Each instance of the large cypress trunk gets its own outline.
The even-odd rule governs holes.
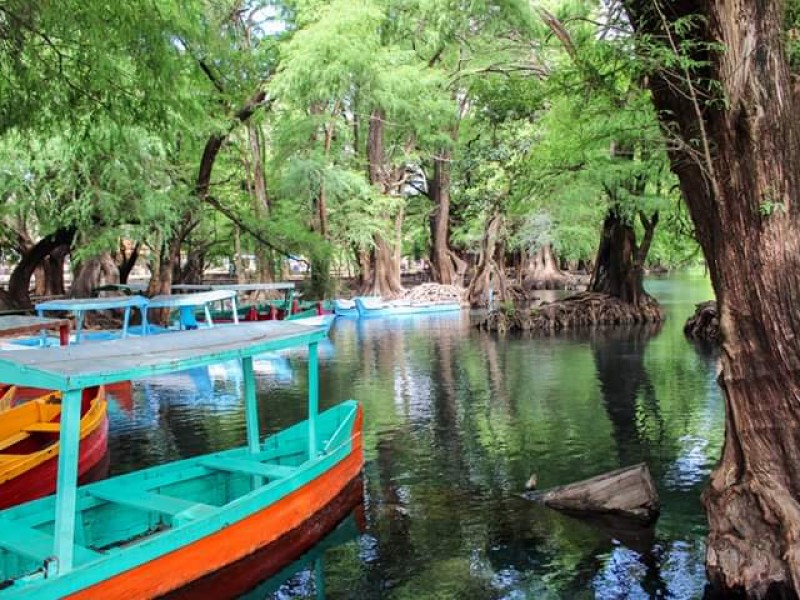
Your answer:
[[[374,238],[374,246],[372,254],[371,269],[369,282],[362,293],[390,298],[397,296],[403,290],[400,275],[400,267],[398,253],[386,235],[376,234]],[[389,193],[389,178],[384,149],[384,113],[380,110],[374,110],[370,117],[367,145],[368,171],[370,183],[379,188],[382,193]]]
[[[74,228],[61,228],[54,233],[44,237],[25,253],[10,276],[8,294],[13,305],[19,308],[29,308],[31,303],[29,291],[30,282],[35,270],[52,254],[70,247],[76,232]]]
[[[739,590],[756,599],[774,593],[795,594],[800,586],[800,324],[800,153],[798,107],[783,45],[784,3],[747,0],[666,3],[661,5],[642,0],[624,1],[636,30],[665,40],[669,48],[693,49],[695,59],[708,65],[690,73],[685,66],[683,81],[677,87],[674,73],[656,73],[650,80],[653,98],[666,130],[678,136],[683,144],[673,144],[671,158],[706,258],[719,305],[722,338],[722,372],[719,380],[726,402],[726,427],[723,454],[704,496],[710,527],[707,549],[707,572],[713,584],[725,591]],[[693,17],[694,28],[680,31],[693,44],[687,44],[668,23],[682,17]],[[704,81],[717,82],[725,101],[717,100]],[[706,50],[705,42],[722,42],[726,51]]]
[[[653,232],[658,220],[657,213],[650,219],[641,214],[641,219],[645,229],[645,237],[637,247],[635,230],[632,224],[621,216],[616,209],[611,209],[605,218],[601,238],[588,290],[618,298],[627,303],[638,306],[644,299],[651,300],[643,286],[644,262],[652,240]]]
[[[466,270],[466,263],[456,256],[450,247],[450,170],[451,152],[444,151],[434,158],[434,171],[433,178],[429,183],[429,193],[435,207],[434,212],[430,220],[431,242],[431,270],[433,278],[436,282],[447,285],[462,285],[464,274]]]

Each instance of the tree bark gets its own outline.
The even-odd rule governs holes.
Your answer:
[[[94,289],[101,286],[112,284],[116,284],[120,282],[119,273],[119,268],[117,264],[107,251],[97,256],[88,259],[82,262],[75,274],[74,280],[70,290],[70,296],[74,298],[88,298],[93,296]]]
[[[32,307],[29,291],[31,278],[36,268],[52,253],[62,247],[70,247],[77,231],[73,228],[61,228],[54,233],[44,237],[32,247],[29,251],[24,254],[12,273],[10,277],[8,291],[11,302],[18,308],[28,308]]]
[[[141,246],[141,242],[136,242],[129,255],[126,255],[125,251],[124,244],[120,245],[121,260],[119,266],[119,282],[122,284],[127,284],[129,276],[135,265],[139,257]]]
[[[450,172],[451,151],[442,151],[438,156],[434,157],[434,172],[433,177],[429,184],[429,193],[435,207],[434,212],[430,220],[431,242],[430,266],[434,281],[447,285],[462,285],[466,264],[453,253],[450,247]]]
[[[560,268],[551,244],[544,244],[538,248],[536,252],[532,255],[527,257],[521,269],[523,276],[523,283],[526,288],[541,289],[545,289],[557,287],[564,284],[567,277]]]
[[[374,245],[372,253],[372,266],[368,285],[361,292],[366,295],[375,295],[387,298],[393,298],[400,294],[403,290],[400,275],[400,267],[396,249],[390,240],[383,234],[375,234],[374,239]],[[384,114],[382,110],[376,109],[371,113],[367,141],[368,174],[370,183],[378,188],[381,193],[386,194],[390,192],[389,178],[385,155],[384,142]]]
[[[493,303],[498,304],[510,299],[509,285],[504,269],[505,244],[501,234],[503,223],[503,214],[497,210],[487,222],[481,246],[481,251],[475,274],[467,291],[467,297],[471,306],[476,307],[483,307]]]
[[[270,200],[267,189],[263,163],[263,150],[258,129],[253,123],[248,123],[247,130],[250,157],[246,162],[249,174],[253,212],[259,221],[265,221],[268,217],[270,209]],[[260,283],[266,283],[273,281],[272,264],[269,248],[257,243],[255,252]]]
[[[649,220],[642,212],[641,217],[645,230],[645,235],[641,244],[637,247],[634,227],[613,208],[605,218],[599,246],[589,286],[588,291],[610,295],[630,304],[637,305],[650,296],[643,289],[644,264],[658,220],[658,212]]]
[[[758,2],[751,0],[657,3],[642,0],[624,0],[636,32],[664,40],[670,51],[690,52],[695,71],[685,66],[677,83],[674,72],[656,72],[649,81],[654,103],[666,132],[676,137],[670,156],[705,256],[719,305],[722,344],[720,384],[726,404],[726,430],[722,458],[703,497],[710,525],[706,557],[707,572],[711,582],[725,593],[739,591],[754,599],[781,594],[794,597],[800,589],[800,344],[800,313],[797,309],[800,284],[800,115],[783,42],[784,2]],[[670,23],[691,18],[692,27],[677,29]],[[724,44],[724,51],[715,50],[711,44]]]

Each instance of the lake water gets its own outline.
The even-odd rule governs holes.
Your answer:
[[[363,402],[365,421],[365,527],[338,533],[314,553],[314,560],[265,584],[249,597],[405,598],[534,599],[563,598],[699,598],[705,585],[703,559],[706,525],[699,497],[721,448],[724,418],[716,377],[717,359],[692,347],[680,331],[695,303],[712,298],[710,286],[703,278],[683,276],[649,281],[648,288],[665,306],[669,319],[659,331],[636,329],[538,338],[488,335],[471,328],[468,315],[335,322],[330,342],[320,347],[322,408],[349,397]],[[118,473],[245,443],[240,371],[231,364],[135,383],[132,400],[114,408],[111,420],[111,472]],[[622,535],[562,515],[522,498],[526,481],[535,472],[540,490],[641,461],[648,462],[659,489],[663,510],[652,535]],[[304,418],[307,371],[306,356],[296,353],[257,363],[262,431],[273,431]]]

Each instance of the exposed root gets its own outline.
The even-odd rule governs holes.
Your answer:
[[[687,320],[684,326],[684,333],[690,340],[718,343],[720,342],[720,328],[716,302],[712,300],[698,304],[695,311],[694,315]]]
[[[565,330],[606,325],[624,325],[662,322],[665,316],[659,304],[653,297],[647,296],[637,305],[626,303],[617,298],[598,293],[584,292],[559,301],[530,308],[502,308],[489,313],[476,324],[479,328],[502,333],[509,331],[535,331],[547,334]]]

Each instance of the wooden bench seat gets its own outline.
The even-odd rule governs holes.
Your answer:
[[[102,500],[150,512],[156,512],[170,516],[183,521],[202,518],[217,512],[218,508],[214,506],[143,490],[130,489],[120,486],[102,485],[89,490],[91,495]]]
[[[293,467],[263,463],[253,460],[211,457],[200,461],[200,465],[208,469],[234,472],[257,476],[261,476],[271,480],[280,479],[293,475],[298,469]]]
[[[54,555],[54,537],[33,528],[22,525],[10,520],[0,519],[0,547],[10,552],[38,562],[43,562]],[[76,565],[101,558],[103,554],[76,544],[74,548],[74,561]]]

